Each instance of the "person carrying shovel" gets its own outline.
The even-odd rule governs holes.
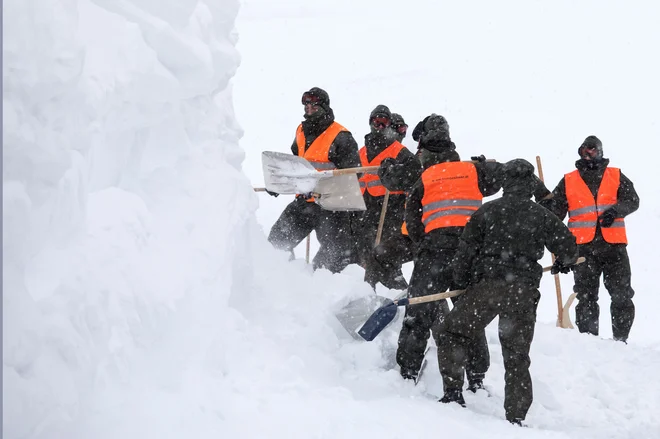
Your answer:
[[[353,239],[351,235],[351,223],[354,212],[325,210],[318,205],[311,194],[298,194],[294,200],[288,205],[270,230],[268,239],[275,248],[291,252],[310,232],[315,231],[320,247],[313,260],[313,269],[325,268],[334,273],[339,272],[355,260]],[[317,87],[313,87],[302,95],[302,103],[304,107],[304,120],[298,127],[291,149],[294,155],[305,158],[319,171],[360,167],[360,160],[357,143],[350,131],[335,121],[334,113],[331,107],[328,92]],[[268,191],[273,197],[279,194]]]
[[[541,204],[552,211],[561,221],[568,215],[568,227],[576,238],[580,254],[587,259],[587,263],[579,266],[574,273],[574,291],[577,295],[578,303],[575,310],[575,322],[580,332],[599,336],[599,324],[600,310],[598,302],[600,279],[602,275],[604,285],[611,297],[611,327],[614,340],[626,343],[635,318],[634,291],[631,285],[631,269],[627,249],[628,242],[624,218],[638,210],[640,200],[632,182],[617,168],[609,166],[609,159],[604,157],[602,142],[595,136],[588,136],[578,148],[579,159],[575,163],[576,170],[564,175],[553,191],[553,197],[545,200]]]
[[[447,291],[453,285],[450,265],[465,225],[471,216],[480,206],[483,198],[497,193],[500,188],[500,163],[486,161],[483,156],[473,158],[473,162],[461,162],[454,143],[450,139],[448,123],[443,116],[431,114],[416,131],[419,136],[420,159],[424,171],[407,195],[405,219],[408,232],[415,249],[414,267],[407,298],[414,298]],[[438,345],[438,328],[449,308],[446,300],[406,307],[405,316],[399,337],[396,358],[402,378],[416,380],[431,331]],[[471,390],[476,391],[483,386],[482,382],[490,363],[485,331],[481,331],[470,348],[467,372]]]
[[[514,424],[522,425],[533,399],[529,352],[534,333],[536,311],[540,297],[538,289],[544,269],[536,262],[543,257],[545,248],[557,256],[550,273],[567,273],[575,268],[578,258],[578,247],[570,230],[551,212],[529,199],[541,182],[534,174],[534,166],[522,159],[515,159],[504,165],[503,196],[485,204],[472,214],[461,236],[453,263],[453,281],[456,288],[465,290],[453,308],[445,317],[438,343],[438,358],[444,386],[444,396],[439,402],[465,404],[462,393],[465,369],[469,370],[471,344],[482,339],[485,327],[499,314],[499,333],[505,370],[505,395],[504,404],[507,420]]]
[[[405,191],[409,189],[421,173],[421,165],[412,152],[402,145],[396,138],[401,134],[394,129],[393,116],[388,107],[384,105],[379,105],[374,108],[369,117],[370,133],[365,136],[365,145],[359,150],[362,167],[379,166],[378,171],[363,174],[359,180],[360,187],[367,209],[356,224],[354,233],[357,238],[360,264],[365,268],[365,281],[374,287],[379,281],[388,288],[405,289],[407,285],[400,268],[382,267],[375,258],[374,248],[381,242],[400,234],[404,215]],[[397,128],[406,123],[399,117]]]

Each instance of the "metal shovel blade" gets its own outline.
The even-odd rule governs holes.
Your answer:
[[[318,181],[322,176],[308,161],[301,157],[289,154],[271,151],[264,151],[262,154],[262,169],[266,188],[270,191],[282,194],[291,194],[308,193],[313,192]]]
[[[375,311],[392,302],[392,300],[382,296],[374,295],[369,295],[350,302],[339,311],[335,315],[338,320],[347,332],[356,340],[365,340],[355,332],[364,325],[365,322]]]
[[[320,197],[315,197],[316,201],[323,209],[333,211],[363,211],[367,209],[360,188],[357,175],[353,174],[346,175],[341,175],[326,177],[319,180],[313,192],[320,194]]]

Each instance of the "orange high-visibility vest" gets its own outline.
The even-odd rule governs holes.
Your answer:
[[[406,223],[405,220],[402,224],[401,230],[402,234],[408,236],[408,232]]]
[[[620,183],[620,169],[607,167],[605,171],[595,200],[590,190],[580,175],[578,169],[564,176],[569,217],[568,226],[576,238],[577,245],[590,242],[594,239],[599,215],[617,203],[617,195]],[[602,235],[606,242],[614,244],[621,243],[627,243],[627,239],[624,218],[616,218],[611,227],[601,229]]]
[[[426,233],[441,227],[464,227],[472,215],[482,204],[483,196],[479,188],[477,170],[473,163],[465,162],[445,162],[430,167],[423,172],[421,177],[424,189],[424,195],[422,199],[422,219]]]
[[[373,166],[379,166],[384,159],[389,158],[396,158],[404,147],[401,143],[395,141],[380,153],[370,162],[369,161],[367,155],[367,149],[364,145],[359,152],[362,167]],[[382,183],[376,172],[366,172],[359,180],[360,188],[363,195],[367,192],[372,196],[377,197],[381,197],[385,195],[386,189]],[[391,191],[390,194],[404,194],[404,191]]]
[[[298,156],[302,157],[311,163],[317,171],[333,170],[337,168],[335,164],[329,160],[329,150],[337,135],[341,132],[348,130],[337,122],[333,122],[330,126],[313,141],[310,146],[306,150],[306,139],[301,123],[298,127],[296,133],[296,142],[298,149]],[[309,198],[307,202],[315,202],[314,198]]]

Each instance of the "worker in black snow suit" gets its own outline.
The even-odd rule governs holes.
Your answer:
[[[588,136],[578,148],[580,159],[575,162],[576,170],[565,175],[553,191],[553,198],[541,202],[562,220],[569,214],[568,227],[576,238],[581,256],[586,257],[586,263],[578,265],[574,273],[574,291],[577,295],[576,316],[575,322],[580,332],[598,335],[600,310],[598,303],[600,280],[601,276],[611,299],[610,309],[613,338],[626,343],[636,314],[633,302],[634,291],[631,285],[631,269],[627,249],[627,241],[625,218],[638,209],[640,200],[632,182],[617,168],[609,167],[609,159],[604,158],[602,142],[595,136]]]
[[[412,153],[397,140],[392,124],[392,113],[386,105],[379,105],[374,108],[369,117],[370,133],[365,136],[365,143],[359,152],[362,167],[379,166],[379,172],[363,173],[359,180],[360,186],[367,209],[362,215],[354,230],[354,234],[357,238],[360,264],[365,268],[365,280],[374,286],[379,281],[386,283],[391,287],[401,287],[400,280],[404,281],[401,272],[379,271],[374,264],[374,249],[386,191],[390,190],[382,231],[381,240],[386,241],[399,234],[403,221],[406,185],[407,181],[400,181],[402,175],[416,174],[421,165]],[[388,185],[386,186],[380,176],[386,176]]]
[[[483,197],[495,194],[500,188],[500,164],[483,160],[475,162],[462,162],[449,135],[449,125],[443,116],[433,114],[425,119],[418,128],[423,173],[408,193],[405,219],[409,235],[414,244],[415,253],[414,268],[407,297],[418,297],[446,291],[453,287],[450,264],[458,244],[458,240],[470,215],[481,203]],[[449,309],[447,300],[406,307],[405,316],[399,338],[396,357],[402,377],[416,380],[423,358],[428,339],[431,331],[437,343],[438,328]],[[489,366],[489,353],[484,331],[472,346],[468,376],[472,391],[481,388],[484,376]]]
[[[403,218],[404,212],[404,206],[397,205],[394,211],[388,201],[388,208],[386,214],[386,221],[391,217],[390,223],[393,230],[383,236],[380,243],[367,256],[365,263],[365,279],[373,288],[379,282],[389,289],[405,290],[409,286],[402,272],[402,265],[406,262],[413,261],[412,242],[408,236]],[[404,153],[400,153],[395,157],[387,157],[380,164],[378,176],[383,185],[392,192],[407,192],[422,173],[421,164],[407,148]],[[392,112],[391,121],[391,127],[397,140],[400,144],[407,134],[407,125],[401,115]],[[374,215],[371,221],[376,220]]]
[[[469,366],[471,344],[480,339],[486,326],[499,314],[499,334],[505,369],[505,397],[504,404],[507,421],[520,425],[525,418],[533,399],[529,355],[536,319],[536,311],[540,296],[538,289],[543,271],[538,261],[543,257],[545,247],[557,256],[551,273],[568,272],[574,268],[578,255],[575,239],[566,226],[548,210],[529,199],[541,181],[534,175],[534,167],[526,160],[516,159],[505,164],[502,197],[484,204],[472,215],[461,236],[452,266],[454,287],[467,290],[445,318],[438,346],[440,368],[445,392],[441,402],[446,403],[456,402],[466,406],[462,393],[464,369]]]
[[[355,243],[350,231],[353,212],[323,210],[309,194],[299,194],[285,209],[271,229],[268,239],[276,248],[288,251],[293,255],[293,250],[311,231],[316,231],[316,235],[321,247],[313,259],[313,269],[325,268],[334,273],[339,272],[356,259],[354,252]],[[335,121],[328,93],[320,88],[314,87],[302,95],[302,102],[304,109],[304,120],[298,127],[291,149],[293,154],[305,158],[318,170],[326,170],[359,167],[360,163],[357,144],[350,131]],[[269,191],[272,196],[279,195]]]

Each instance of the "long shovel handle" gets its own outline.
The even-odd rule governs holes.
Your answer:
[[[310,262],[311,234],[311,232],[308,236],[307,234],[306,243],[306,257],[305,255],[306,263],[309,264]]]
[[[464,293],[466,290],[453,290],[451,291],[413,298],[407,299],[407,302],[408,305],[412,305],[435,301],[449,298],[458,296]],[[576,264],[582,263],[586,260],[584,257],[580,257],[576,262]],[[548,266],[543,268],[543,272],[547,272],[551,270],[552,266]],[[398,305],[406,299],[402,299],[394,302]]]
[[[388,205],[389,198],[390,194],[390,191],[386,189],[386,193],[385,193],[378,226],[376,238],[375,242],[375,246],[379,245],[382,237],[382,233],[384,225],[384,222]]]
[[[328,171],[321,171],[325,173],[330,173],[333,175],[339,175],[360,173],[373,172],[377,172],[380,166],[367,166],[365,167],[347,168]],[[470,160],[463,162],[477,163],[480,161]],[[487,159],[486,162],[496,162],[496,159]]]
[[[320,171],[323,173],[328,173],[334,175],[339,175],[360,173],[373,172],[377,172],[380,166],[367,166],[365,167],[360,167],[339,169],[327,171]],[[496,159],[487,159],[486,162],[496,162]],[[471,160],[469,161],[465,161],[463,162],[477,163],[480,161]]]
[[[563,310],[563,301],[561,287],[561,282],[558,274],[554,274],[554,280],[556,293],[557,307],[557,326],[564,328],[565,323],[563,320],[564,315]],[[536,156],[536,160],[539,178],[543,183],[544,181],[543,171],[540,156]],[[554,265],[555,259],[555,255],[551,253],[551,260]]]
[[[438,293],[430,295],[413,298],[408,299],[408,305],[412,305],[441,300],[449,298],[458,296],[464,293],[466,290],[453,290],[446,292],[442,293]],[[399,302],[406,299],[400,299],[402,300],[396,301],[397,306]]]
[[[330,173],[334,176],[337,175],[354,174],[359,173],[374,172],[379,170],[379,166],[366,166],[368,167],[363,167],[349,168],[339,169],[328,171],[321,171],[324,172]]]

